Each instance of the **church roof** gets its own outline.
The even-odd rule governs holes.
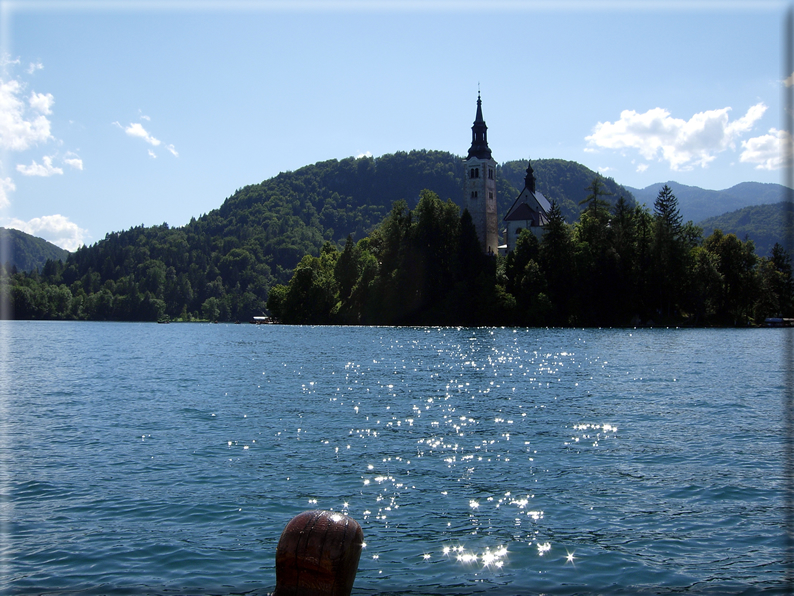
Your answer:
[[[551,208],[551,204],[542,193],[534,190],[534,177],[531,173],[531,165],[528,169],[528,175],[525,181],[525,187],[516,199],[504,217],[502,221],[527,221],[531,220],[538,225],[544,225],[548,220],[548,213]]]
[[[487,128],[482,115],[481,99],[478,92],[476,117],[472,128],[472,143],[468,153],[467,159],[474,157],[481,159],[492,159],[491,151],[487,143]]]
[[[511,211],[504,217],[504,221],[518,221],[533,220],[537,219],[537,211],[533,210],[530,206],[525,203],[522,203]]]
[[[551,210],[551,203],[542,193],[538,192],[534,192],[533,194],[540,205],[543,209],[546,214]]]

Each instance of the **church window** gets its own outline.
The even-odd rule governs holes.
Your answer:
[[[488,170],[488,178],[490,179],[494,179],[493,170],[494,169],[490,168]]]
[[[489,199],[492,200],[493,200],[494,196],[493,198],[493,192],[489,192]]]
[[[473,178],[479,178],[479,168],[472,168],[470,171],[470,177]]]
[[[474,199],[478,198],[478,191],[472,191],[471,196],[472,199]]]

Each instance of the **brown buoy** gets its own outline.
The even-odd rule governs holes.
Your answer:
[[[349,596],[354,582],[363,543],[363,533],[359,524],[353,519],[341,513],[315,510],[301,513],[290,521],[284,530],[278,543],[276,557],[276,588],[273,596]]]

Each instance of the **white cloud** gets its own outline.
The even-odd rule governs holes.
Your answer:
[[[585,138],[591,147],[614,149],[636,149],[645,160],[667,161],[672,170],[689,170],[698,165],[705,167],[716,158],[716,154],[729,148],[734,149],[738,137],[743,133],[748,132],[763,115],[768,107],[762,103],[751,107],[744,116],[734,121],[729,121],[730,107],[697,113],[687,121],[671,117],[670,112],[662,108],[655,108],[641,114],[631,110],[624,110],[617,122],[599,122],[594,128],[593,134]]]
[[[0,69],[4,69],[8,66],[20,64],[20,59],[16,58],[15,60],[11,60],[9,53],[3,53],[0,57]]]
[[[127,135],[144,139],[146,142],[155,147],[160,146],[162,142],[149,133],[143,126],[141,123],[132,123],[125,128],[118,121],[114,121],[113,124],[124,130]],[[172,143],[164,146],[170,153],[176,157],[180,156]],[[152,149],[148,149],[148,155],[152,158],[157,158],[157,154]],[[149,116],[141,114],[140,118],[150,121]]]
[[[794,73],[792,73],[789,77],[785,78],[783,82],[786,87],[791,87],[794,83]]]
[[[16,170],[26,176],[36,176],[47,177],[58,174],[63,174],[63,169],[52,166],[52,157],[44,156],[43,158],[43,164],[38,164],[34,159],[31,166],[17,165]]]
[[[39,94],[32,91],[29,101],[30,107],[43,114],[51,114],[51,107],[54,102],[54,97],[50,94]]]
[[[14,151],[23,151],[41,142],[45,142],[51,139],[50,122],[46,117],[54,100],[51,94],[31,94],[29,101],[31,108],[40,113],[34,116],[28,114],[24,103],[19,97],[23,86],[16,80],[4,81],[0,79],[0,148],[8,149]]]
[[[64,163],[75,169],[83,170],[83,163],[81,158],[73,153],[69,152],[63,160]]]
[[[792,152],[792,137],[788,132],[771,128],[768,134],[752,138],[742,142],[743,150],[740,157],[740,162],[757,164],[755,169],[770,170],[776,170],[791,164]]]
[[[6,227],[13,228],[47,240],[69,251],[73,251],[83,245],[88,237],[88,231],[83,229],[63,215],[55,214],[32,219],[26,222],[18,219],[12,219],[5,224]]]
[[[43,64],[41,62],[38,62],[34,63],[30,63],[29,68],[28,66],[27,73],[30,74],[34,74],[35,71],[40,70],[44,68]]]
[[[10,205],[10,201],[7,193],[15,191],[16,187],[12,179],[8,177],[4,179],[0,178],[0,208],[5,208]]]
[[[644,163],[642,163],[637,166],[636,171],[640,173],[644,172],[648,169],[649,165]]]
[[[143,127],[140,123],[131,123],[128,127],[124,129],[127,135],[142,138],[148,143],[154,146],[159,146],[161,142],[157,139],[149,134]]]
[[[366,157],[372,157],[372,153],[370,151],[366,151],[356,156],[356,159],[360,159]]]

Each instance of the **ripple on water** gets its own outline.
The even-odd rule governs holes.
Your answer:
[[[15,520],[8,535],[15,556],[2,581],[7,591],[125,592],[266,593],[275,583],[273,553],[283,526],[295,514],[314,507],[347,512],[361,523],[366,541],[356,585],[356,593],[585,593],[596,588],[615,593],[721,589],[729,593],[783,585],[779,407],[769,395],[768,378],[752,366],[754,350],[783,336],[726,330],[585,330],[314,328],[201,325],[76,325],[24,327],[26,349],[12,353],[19,387],[35,387],[35,396],[17,388],[7,404],[11,483],[6,486]],[[53,352],[50,376],[34,365],[46,345],[56,345],[61,328],[86,350]],[[728,368],[744,380],[741,393],[721,373]]]

